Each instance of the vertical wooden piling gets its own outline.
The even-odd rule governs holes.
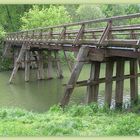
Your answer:
[[[63,75],[60,62],[58,51],[54,51],[54,53],[56,61],[57,72],[58,78],[61,78],[59,79],[63,78]]]
[[[30,71],[30,51],[28,50],[26,50],[25,55],[25,81],[28,82],[29,81]]]
[[[37,74],[38,76],[38,80],[41,80],[45,79],[43,65],[43,51],[39,50],[41,51],[38,51],[38,70]]]
[[[99,87],[99,83],[95,84],[90,84],[87,88],[87,102],[89,103],[93,102],[97,102],[98,98]],[[91,65],[90,80],[91,82],[94,81],[92,82],[97,81],[99,80],[100,68],[100,62],[92,62]]]
[[[15,68],[17,58],[18,58],[19,53],[18,49],[14,49],[14,66]]]
[[[64,96],[61,102],[61,106],[63,107],[68,104],[70,97],[75,86],[78,79],[80,73],[85,62],[85,60],[87,57],[89,51],[89,47],[85,46],[83,47],[81,47],[77,56],[77,61],[72,71],[72,73],[67,85],[64,93]]]
[[[52,73],[52,69],[53,71],[52,66],[52,58],[51,54],[52,54],[50,50],[48,50],[48,58],[47,63],[48,61],[47,74],[47,79],[52,79],[53,78]]]
[[[137,69],[138,69],[137,64],[137,60],[136,59],[132,59],[131,61],[130,59],[130,75],[135,76],[131,78],[130,79],[130,91],[131,105],[139,103],[138,102],[138,84]]]
[[[116,84],[115,99],[115,108],[117,109],[121,109],[122,108],[123,100],[123,95],[124,81],[124,63],[125,65],[123,58],[122,59],[118,59],[116,63]]]
[[[16,63],[13,70],[9,80],[9,83],[11,83],[16,74],[19,67],[19,65],[21,62],[21,60],[26,49],[26,46],[23,44],[18,57],[16,61]]]
[[[112,94],[112,89],[113,79],[112,81],[113,73],[114,61],[107,61],[106,63],[106,67],[105,80],[106,78],[105,83],[105,106],[106,104],[109,108],[111,104]]]
[[[67,66],[68,66],[70,73],[72,71],[72,67],[68,59],[68,57],[66,51],[63,50],[64,55],[65,59],[66,63],[67,61]]]
[[[25,69],[25,63],[26,59],[25,58],[25,54],[22,58],[21,63],[21,69]]]
[[[32,58],[34,62],[33,61],[34,66],[32,67],[37,68],[38,66],[38,58],[39,60],[37,51],[32,51],[32,55],[33,57]]]

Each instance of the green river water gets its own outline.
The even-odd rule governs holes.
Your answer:
[[[57,79],[56,73],[57,72],[53,71],[54,79],[50,80],[37,80],[36,75],[36,71],[32,69],[30,76],[30,82],[24,82],[24,71],[22,70],[18,71],[15,79],[14,84],[9,84],[8,82],[11,72],[12,71],[0,72],[0,107],[17,107],[26,109],[30,111],[37,112],[44,112],[48,110],[52,105],[57,104],[58,104],[63,96],[64,92],[64,88],[63,84],[66,84],[70,76],[70,72],[66,66],[63,67],[63,72],[64,78],[62,79]],[[87,102],[86,101],[86,87],[77,87],[72,95],[70,102],[70,104],[74,103],[78,103],[78,104]],[[85,80],[89,78],[89,73],[90,67],[87,63],[84,67],[81,74],[80,75],[79,80]],[[125,95],[124,102],[127,102],[129,99],[129,80],[125,80],[125,86],[124,91]],[[104,84],[100,84],[99,97],[99,103],[101,104],[103,103],[104,95]],[[100,77],[103,77],[105,73],[105,65],[101,65],[101,72]],[[126,64],[125,71],[126,74],[129,73],[128,64]],[[113,86],[113,99],[114,97],[115,86]],[[116,85],[114,81],[113,85]],[[115,75],[115,70],[114,73]]]

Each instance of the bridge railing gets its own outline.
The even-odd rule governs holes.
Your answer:
[[[117,26],[112,24],[116,21],[120,21],[120,23],[124,20],[126,21],[135,18],[140,18],[140,13],[136,13],[138,14],[134,14],[122,16],[117,16],[109,18],[104,18],[86,21],[74,23],[65,24],[56,26],[45,27],[41,28],[37,28],[29,30],[22,31],[10,33],[7,33],[5,40],[7,42],[15,43],[15,42],[19,43],[23,42],[32,43],[32,42],[37,43],[48,43],[50,46],[52,43],[59,44],[67,44],[78,45],[85,44],[101,46],[110,46],[110,45],[130,47],[137,47],[139,46],[140,28],[140,24],[126,25],[121,25]],[[100,23],[105,23],[101,25],[104,27],[98,27]]]

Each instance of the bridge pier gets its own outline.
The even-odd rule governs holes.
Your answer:
[[[116,82],[115,97],[115,108],[117,109],[122,107],[123,103],[123,97],[124,83],[124,69],[125,65],[123,64],[125,64],[125,60],[122,58],[120,58],[120,59],[116,61]]]
[[[130,61],[130,75],[134,76],[130,79],[130,94],[132,106],[134,104],[136,104],[138,103],[138,70],[137,66],[138,68],[137,60],[135,59],[131,60]]]
[[[45,79],[44,72],[44,68],[43,63],[44,65],[43,60],[43,51],[40,51],[39,49],[38,54],[38,58],[37,62],[38,66],[37,73],[37,78],[38,80],[42,80]]]
[[[47,68],[47,79],[53,79],[52,72],[53,72],[52,63],[52,51],[48,50],[47,53],[48,54],[47,61],[47,65],[48,63]]]
[[[99,87],[99,83],[95,84],[91,84],[87,86],[87,103],[96,102],[97,102],[98,98]],[[100,71],[100,67],[101,63],[99,62],[91,62],[91,66],[90,75],[89,82],[96,81],[100,80],[99,79]]]
[[[14,60],[14,66],[13,71],[9,80],[9,83],[12,83],[13,79],[14,79],[19,68],[25,69],[25,80],[27,83],[30,79],[30,70],[31,68],[35,68],[37,71],[37,78],[38,80],[42,80],[45,79],[44,62],[45,61],[47,61],[47,72],[46,76],[48,80],[53,78],[53,68],[54,70],[53,64],[55,64],[56,68],[56,73],[58,78],[63,78],[63,74],[60,61],[59,55],[59,51],[58,50],[41,50],[43,49],[31,50],[27,45],[23,44],[21,48],[14,48],[13,54]],[[45,55],[44,57],[44,52],[46,51],[47,53],[47,59]],[[54,53],[54,56],[51,55]]]
[[[25,55],[25,81],[28,82],[29,81],[30,71],[30,51],[28,50],[26,50]]]
[[[75,87],[86,86],[87,88],[87,103],[89,104],[93,102],[97,103],[98,101],[99,88],[99,84],[104,83],[105,83],[105,87],[104,92],[105,92],[104,101],[104,105],[110,108],[111,106],[112,101],[112,97],[113,81],[115,81],[115,94],[114,92],[115,100],[115,108],[118,109],[122,109],[123,105],[124,84],[124,80],[126,79],[130,79],[130,98],[131,106],[132,106],[138,103],[138,76],[140,75],[137,70],[138,68],[138,59],[134,58],[122,57],[111,57],[100,59],[102,58],[101,54],[99,54],[90,55],[90,51],[89,51],[88,47],[81,47],[76,60],[77,61],[72,71],[72,73],[64,92],[64,95],[60,104],[64,108],[68,103]],[[81,81],[77,81],[83,66],[87,61],[91,66],[90,74],[89,79]],[[106,66],[105,72],[105,76],[104,78],[100,78],[100,74],[101,64],[103,64],[103,62]],[[126,75],[125,72],[125,63],[126,61],[130,61],[129,62],[130,73]],[[114,77],[113,75],[113,69],[116,73]],[[114,69],[115,65],[113,64],[116,64],[116,70]]]
[[[106,79],[105,86],[105,105],[109,107],[111,106],[112,94],[112,87],[113,83],[112,79],[113,75],[114,61],[112,60],[108,61],[106,63],[105,78],[106,78],[105,81]]]
[[[55,58],[56,62],[56,66],[57,74],[58,78],[62,79],[63,77],[63,71],[62,70],[60,61],[59,56],[59,52],[58,51],[54,51]]]
[[[10,78],[9,81],[9,83],[12,83],[13,78],[15,78],[15,76],[21,63],[21,61],[26,50],[26,47],[24,43],[21,48],[18,56],[16,60],[15,65]]]

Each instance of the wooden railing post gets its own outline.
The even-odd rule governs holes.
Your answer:
[[[98,44],[102,44],[105,40],[105,38],[106,40],[108,36],[111,28],[112,26],[112,21],[110,20],[107,24],[107,25],[100,38],[98,42]]]
[[[41,42],[43,35],[42,37],[43,32],[42,34],[43,30],[44,29],[40,29],[39,35],[38,36],[38,40],[40,40]]]
[[[66,27],[64,26],[60,35],[58,39],[60,41],[62,39],[66,39]],[[72,68],[69,62],[66,51],[63,49],[64,56],[67,63],[67,64],[68,67],[71,73],[72,69]]]
[[[31,39],[34,40],[35,37],[33,36],[35,35],[34,32],[36,31],[33,30],[31,35]]]
[[[26,40],[27,42],[28,38],[28,31],[26,31],[25,41]]]
[[[46,41],[51,40],[53,36],[52,37],[53,29],[54,28],[50,28],[47,36]]]
[[[85,24],[82,24],[80,29],[79,32],[78,32],[76,37],[73,43],[73,46],[78,45],[80,37],[81,39],[84,33],[85,28]]]
[[[23,33],[22,31],[20,40],[23,40]]]

